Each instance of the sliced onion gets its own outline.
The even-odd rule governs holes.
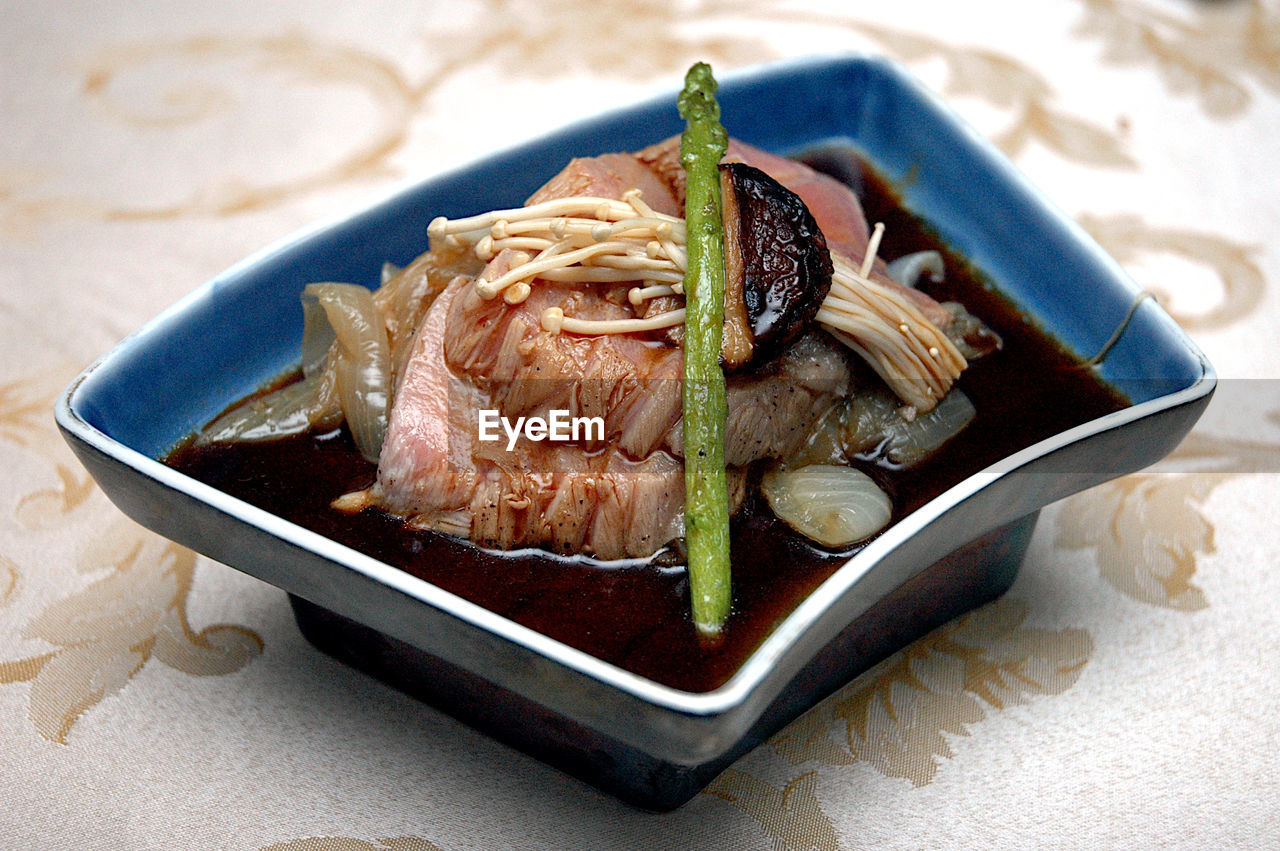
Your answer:
[[[901,418],[890,431],[884,450],[885,456],[894,463],[909,465],[916,463],[931,454],[965,428],[975,417],[976,409],[964,393],[953,388],[939,404],[926,414],[917,417],[909,422]]]
[[[944,279],[945,271],[942,255],[937,251],[927,250],[905,255],[889,263],[887,267],[888,275],[896,282],[905,287],[914,288],[926,273],[934,283],[939,283]]]
[[[869,452],[882,444],[891,435],[893,428],[906,423],[899,411],[901,404],[890,391],[878,389],[858,392],[847,401],[844,419],[843,441],[846,452],[853,454]]]
[[[774,513],[795,530],[822,545],[833,548],[846,546],[869,537],[887,526],[892,514],[891,500],[870,477],[852,467],[829,465],[810,465],[794,469],[774,468],[763,476],[762,489]]]
[[[954,301],[947,301],[940,306],[953,316],[944,331],[965,358],[969,362],[1002,348],[1002,340],[999,335],[966,309],[964,305]]]
[[[977,409],[961,390],[953,388],[933,410],[909,420],[901,414],[898,400],[886,393],[863,393],[850,400],[844,434],[845,448],[851,455],[878,449],[881,456],[894,463],[909,466],[926,458],[965,428],[975,417]]]
[[[318,415],[320,375],[313,375],[237,407],[221,416],[208,425],[197,438],[198,443],[263,441],[300,433],[312,425]]]
[[[358,449],[365,458],[376,464],[385,435],[390,406],[390,359],[385,325],[377,310],[370,291],[358,285],[334,283],[308,284],[303,293],[304,306],[314,302],[321,307],[336,337],[336,345],[331,350],[329,367],[335,371],[338,398]]]
[[[304,328],[301,366],[303,379],[227,411],[204,428],[197,438],[197,443],[266,441],[300,433],[312,427],[323,429],[336,427],[342,423],[343,412],[337,390],[336,374],[328,365],[336,335],[319,300],[304,298]]]
[[[302,361],[301,366],[304,376],[309,378],[327,368],[331,349],[336,339],[336,335],[325,310],[317,299],[306,297],[305,290],[302,300],[304,323],[303,339],[301,347]]]

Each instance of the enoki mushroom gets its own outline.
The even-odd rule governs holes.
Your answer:
[[[526,301],[537,280],[582,283],[639,282],[627,295],[634,308],[653,298],[681,295],[686,264],[684,219],[655,212],[642,200],[640,191],[632,189],[619,200],[594,197],[572,197],[460,219],[435,218],[427,228],[431,239],[472,245],[477,256],[486,263],[503,250],[512,250],[510,269],[492,280],[478,279],[475,289],[485,299],[500,297],[510,305]],[[837,339],[865,360],[904,402],[921,413],[933,408],[968,364],[951,340],[896,288],[869,278],[884,228],[877,223],[860,267],[832,251],[833,283],[815,318]],[[587,320],[565,315],[562,308],[545,309],[539,318],[545,331],[593,336],[651,331],[682,325],[686,316],[683,308],[635,319]]]

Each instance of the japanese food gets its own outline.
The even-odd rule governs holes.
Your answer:
[[[990,411],[963,389],[971,363],[1004,357],[1002,335],[958,299],[929,296],[970,274],[934,243],[920,244],[918,225],[870,222],[851,186],[802,162],[777,156],[723,135],[709,72],[694,67],[681,100],[687,133],[635,151],[572,159],[521,206],[423,222],[430,248],[403,268],[387,266],[379,289],[344,283],[312,283],[303,293],[306,329],[298,378],[227,411],[170,461],[207,476],[200,453],[338,434],[350,441],[351,471],[326,498],[326,529],[373,516],[387,536],[466,542],[489,563],[505,552],[540,563],[540,576],[580,571],[583,563],[673,576],[700,632],[715,633],[743,600],[728,565],[739,566],[742,528],[768,528],[825,563],[861,545],[919,502],[919,489],[896,492],[895,475],[911,481],[977,420],[1009,416],[1009,405]],[[883,259],[882,245],[917,242]],[[954,471],[936,476],[938,491],[956,477]],[[1097,406],[1119,405],[1099,392]]]
[[[336,501],[339,511],[378,508],[416,525],[503,550],[533,547],[606,559],[645,558],[683,538],[691,567],[729,558],[728,514],[742,504],[753,465],[768,468],[765,496],[788,525],[826,547],[843,547],[872,536],[889,521],[888,500],[872,480],[840,464],[847,455],[885,442],[907,464],[959,433],[975,412],[953,384],[969,361],[999,341],[958,304],[945,305],[892,279],[876,252],[884,226],[871,230],[851,189],[806,166],[728,139],[720,125],[708,68],[696,65],[680,104],[691,130],[641,151],[574,159],[521,207],[429,223],[431,249],[373,293],[355,284],[321,283],[307,287],[303,380],[218,419],[201,437],[206,441],[257,439],[346,423],[362,455],[378,465],[375,484]],[[556,411],[571,422],[598,426],[558,440],[486,440],[485,422],[554,422]],[[719,572],[716,612],[695,620],[716,629],[729,610],[727,567]],[[875,375],[858,374],[854,360]]]

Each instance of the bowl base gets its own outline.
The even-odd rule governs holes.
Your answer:
[[[676,765],[582,726],[554,711],[406,643],[290,594],[296,621],[305,638],[323,652],[449,714],[475,728],[639,808],[669,812],[689,800],[734,761],[841,686],[882,659],[949,620],[1002,594],[1012,584],[1027,548],[1038,516],[1038,511],[981,536],[912,577],[855,620],[807,664],[742,739],[722,757],[696,766]]]

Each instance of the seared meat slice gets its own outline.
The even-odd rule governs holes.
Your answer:
[[[680,416],[682,352],[676,347],[628,335],[581,336],[549,333],[540,325],[540,316],[547,307],[560,306],[566,315],[602,319],[628,318],[634,315],[625,300],[626,287],[619,288],[621,304],[609,298],[606,290],[541,281],[522,304],[509,305],[499,298],[484,300],[473,287],[466,287],[452,304],[444,341],[445,362],[450,369],[488,391],[493,405],[509,418],[545,414],[551,409],[569,410],[573,416],[602,417],[605,421],[605,439],[634,459],[644,458],[659,446],[665,433]],[[483,274],[494,276],[506,271],[510,256],[505,252],[493,260]]]
[[[729,376],[727,391],[728,414],[725,439],[726,461],[730,466],[742,466],[763,458],[784,458],[799,449],[829,410],[852,391],[852,379],[845,350],[825,333],[812,332],[801,338],[779,357],[755,373],[740,373]],[[683,422],[678,422],[666,436],[666,447],[675,455],[683,457]]]
[[[472,519],[470,538],[482,545],[505,549],[533,545],[563,553],[593,553],[603,559],[647,555],[683,534],[683,464],[664,453],[654,453],[637,462],[612,449],[590,454],[575,446],[525,443],[514,458],[501,450],[481,454],[475,459],[481,472],[469,509]]]
[[[447,246],[440,249],[425,252],[383,284],[373,295],[374,302],[386,320],[386,327],[391,356],[392,376],[392,387],[396,387],[408,361],[414,336],[426,311],[448,284],[458,277],[473,278],[480,270],[482,265],[470,251],[461,246]]]
[[[371,501],[422,526],[464,536],[483,544],[502,547],[541,546],[564,552],[594,553],[602,558],[646,556],[683,532],[683,464],[663,452],[652,452],[637,462],[613,447],[598,451],[566,444],[518,442],[515,452],[505,452],[505,445],[478,441],[478,416],[480,409],[496,407],[488,392],[465,377],[458,377],[445,365],[444,344],[451,308],[474,283],[459,278],[438,297],[423,319],[390,418]],[[736,490],[741,500],[741,480]]]
[[[505,549],[535,546],[566,554],[588,554],[604,559],[648,556],[684,533],[684,463],[659,450],[638,462],[613,449],[590,453],[570,444],[524,444],[514,454],[482,449],[476,456],[478,483],[467,512],[471,518],[469,537],[479,545]],[[729,470],[730,509],[735,511],[745,495],[745,470]]]
[[[371,494],[374,502],[392,512],[405,515],[426,515],[427,524],[468,505],[477,482],[471,456],[473,439],[476,434],[476,413],[483,404],[480,394],[469,382],[459,381],[444,367],[443,340],[451,304],[471,282],[464,278],[457,278],[436,298],[419,325],[404,372],[399,383],[379,460],[377,480]]]
[[[614,558],[647,556],[683,533],[684,471],[680,458],[682,350],[668,341],[635,334],[581,336],[544,330],[540,320],[545,309],[559,306],[567,316],[598,320],[634,317],[627,295],[632,283],[585,285],[536,280],[522,303],[481,297],[476,282],[495,280],[510,269],[514,254],[506,249],[493,258],[476,279],[455,279],[428,309],[420,325],[396,395],[371,501],[424,526],[468,537],[479,544],[509,549],[530,546]],[[849,389],[849,372],[842,349],[822,334],[804,336],[766,367],[736,375],[730,384],[727,447],[731,503],[736,508],[745,492],[745,466],[755,459],[784,456],[803,443],[812,427]],[[675,197],[635,157],[615,156],[575,161],[530,200],[543,201],[565,192],[614,198],[649,177],[652,185],[641,185],[650,206],[675,211]],[[510,420],[560,409],[577,416],[601,416],[606,424],[604,445],[519,440],[509,453],[505,442],[479,441],[479,412],[494,408]]]
[[[610,558],[648,555],[683,532],[683,464],[657,448],[680,414],[680,349],[627,336],[583,337],[550,334],[540,327],[540,310],[555,304],[568,314],[600,319],[635,315],[626,304],[626,287],[589,289],[540,281],[523,306],[479,297],[473,280],[458,280],[438,296],[421,323],[395,401],[371,501],[424,526],[466,536],[482,544],[503,547],[540,546]],[[478,441],[478,414],[483,408],[495,408],[511,419],[560,408],[579,416],[606,416],[608,448],[520,441],[512,453],[503,444]],[[565,193],[615,197],[640,182],[652,207],[675,211],[675,202],[663,184],[631,156],[613,155],[605,158],[575,160],[531,200],[545,200]],[[510,253],[497,255],[480,275],[491,279],[510,268]],[[737,498],[741,499],[743,476],[737,475]]]
[[[586,196],[618,199],[629,189],[640,189],[647,204],[658,212],[678,216],[683,208],[683,187],[678,200],[674,194],[671,182],[666,180],[664,175],[657,174],[635,155],[624,153],[609,153],[596,157],[576,158],[525,202],[527,206],[549,200],[574,196]]]

